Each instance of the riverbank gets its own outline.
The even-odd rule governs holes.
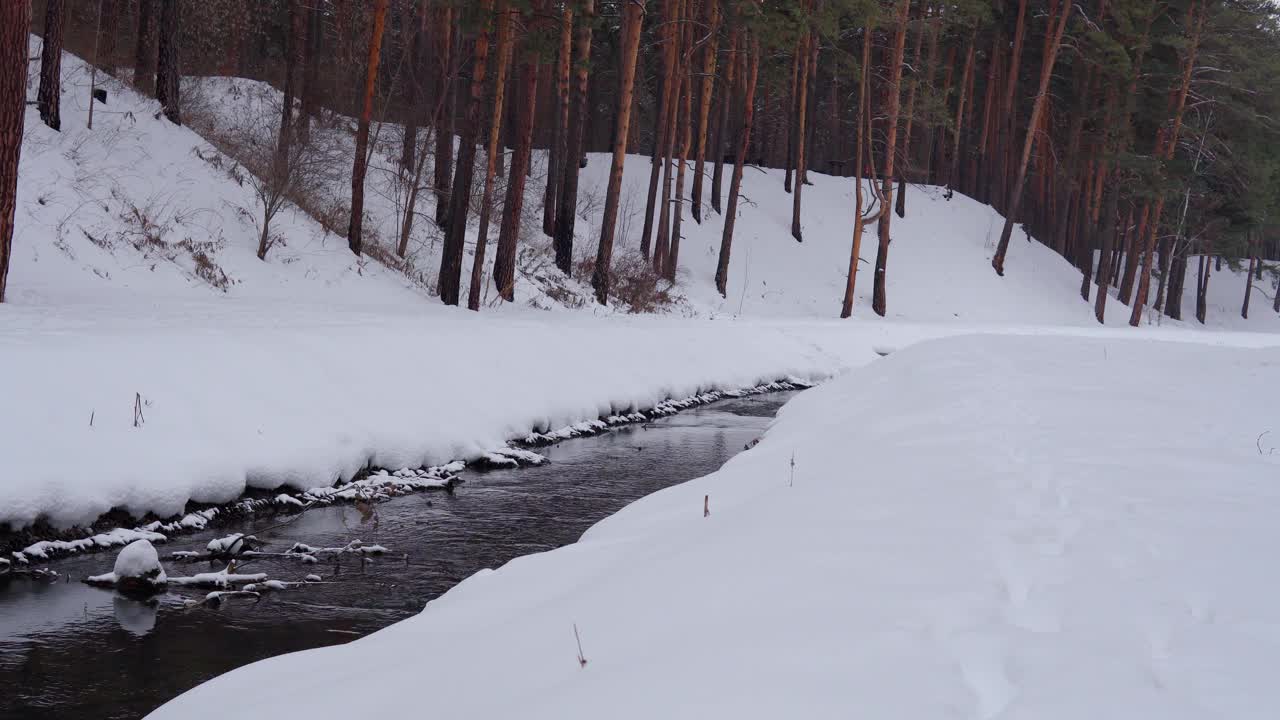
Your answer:
[[[340,647],[277,658],[229,673],[167,704],[153,718],[221,718],[228,697],[246,718],[409,717],[429,698],[434,712],[465,717],[778,717],[843,717],[856,712],[915,719],[942,715],[1071,718],[1117,712],[1137,716],[1264,718],[1280,701],[1268,671],[1280,658],[1280,612],[1271,601],[1276,584],[1247,549],[1280,545],[1277,456],[1255,446],[1273,421],[1280,391],[1272,381],[1278,351],[1077,338],[965,337],[915,345],[806,393],[785,408],[760,444],[709,476],[648,496],[590,529],[579,543],[477,574],[392,629]],[[377,692],[360,693],[335,681],[356,668],[378,672]],[[1213,378],[1187,386],[1188,376]]]
[[[277,493],[258,490],[228,503],[186,509],[184,513],[167,518],[141,518],[144,524],[132,526],[126,512],[117,508],[99,518],[90,526],[58,530],[43,521],[18,531],[5,532],[0,527],[0,557],[10,556],[18,568],[75,554],[119,548],[141,538],[157,544],[174,537],[225,526],[255,514],[293,513],[317,506],[363,502],[376,503],[415,492],[438,491],[452,492],[464,468],[494,469],[541,464],[546,458],[524,448],[539,448],[569,439],[591,436],[624,426],[648,422],[725,399],[748,397],[766,393],[787,392],[810,388],[813,383],[792,376],[745,388],[700,391],[683,398],[667,398],[653,406],[619,414],[612,414],[510,439],[507,444],[468,459],[456,459],[441,465],[422,468],[364,468],[354,478],[331,485]]]

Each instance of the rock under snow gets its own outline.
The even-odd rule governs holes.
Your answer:
[[[93,584],[114,586],[123,591],[132,591],[141,592],[154,591],[165,585],[168,580],[156,550],[149,540],[139,539],[126,546],[117,557],[112,572],[87,578],[86,582]]]

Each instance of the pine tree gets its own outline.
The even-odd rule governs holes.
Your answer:
[[[4,302],[11,255],[15,221],[18,174],[26,109],[28,58],[28,34],[30,30],[31,7],[29,2],[23,1],[0,3],[0,303]]]

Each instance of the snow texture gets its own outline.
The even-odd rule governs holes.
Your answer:
[[[646,497],[595,526],[577,544],[478,573],[431,603],[419,615],[349,644],[272,658],[221,676],[160,708],[153,719],[216,720],[226,713],[220,699],[235,697],[245,718],[406,717],[419,712],[424,693],[441,716],[549,718],[1021,718],[1047,720],[1090,718],[1273,718],[1280,699],[1273,671],[1280,659],[1280,610],[1266,549],[1280,546],[1280,455],[1258,451],[1257,436],[1274,424],[1280,351],[1108,339],[974,336],[916,344],[795,398],[759,443],[714,474]],[[355,693],[333,679],[352,667],[380,668],[378,692]],[[586,666],[578,665],[577,627]]]

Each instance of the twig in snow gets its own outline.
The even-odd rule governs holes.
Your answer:
[[[145,418],[143,414],[143,404],[140,393],[135,392],[135,401],[133,425],[134,428],[138,428],[143,424],[145,424]]]
[[[790,476],[789,487],[794,487],[795,462],[795,454],[793,450],[790,461]]]
[[[704,518],[709,516],[710,512],[709,511],[709,495],[704,495]]]
[[[575,639],[577,643],[578,651],[578,656],[577,658],[581,668],[585,668],[587,661],[582,650],[581,642],[579,632],[575,622],[573,626],[574,627]]]
[[[1267,435],[1272,431],[1268,430],[1261,433],[1256,440],[1256,445],[1260,455],[1273,455],[1276,449],[1273,447],[1264,452],[1261,446],[1261,438]]]

